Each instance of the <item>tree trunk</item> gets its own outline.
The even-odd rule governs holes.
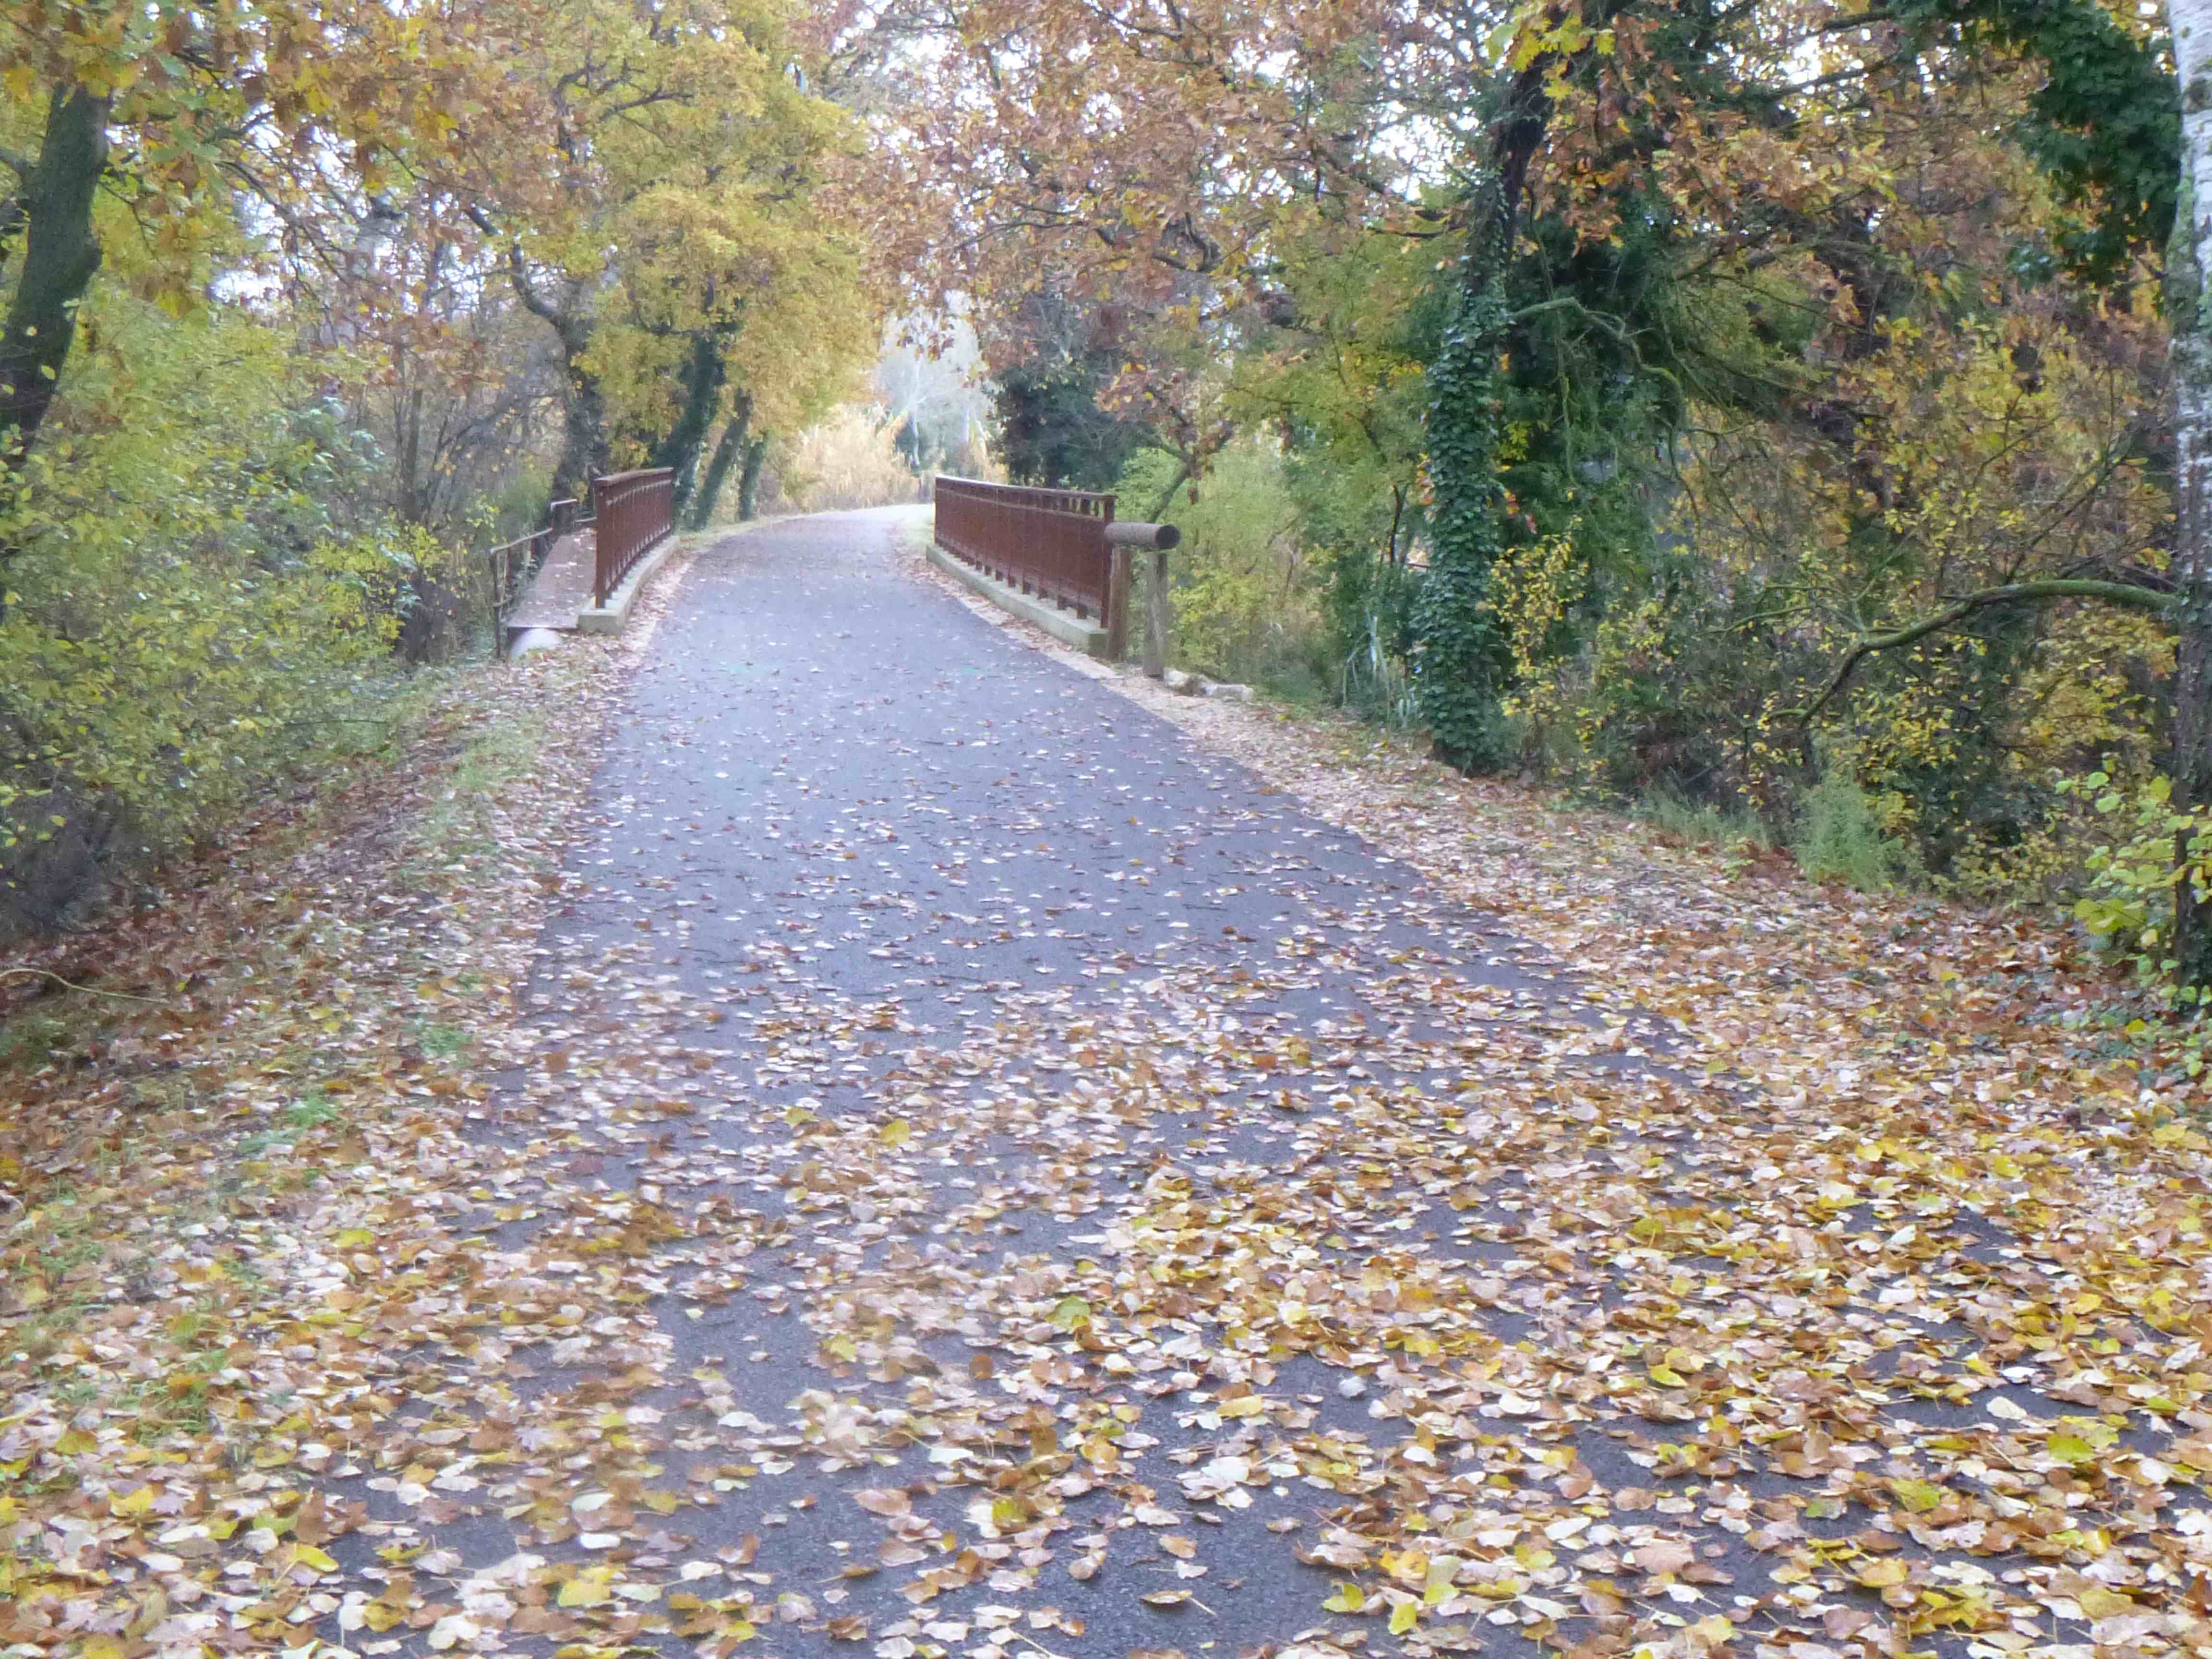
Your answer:
[[[605,394],[597,376],[582,366],[582,352],[588,341],[587,331],[572,349],[566,331],[562,334],[566,386],[563,447],[553,481],[552,495],[588,500],[591,477],[611,471],[611,447],[607,432]]]
[[[553,479],[552,497],[587,501],[592,477],[610,471],[611,453],[604,391],[597,376],[584,365],[593,329],[589,285],[578,280],[562,283],[558,300],[541,291],[532,276],[520,241],[509,240],[507,262],[512,286],[525,308],[552,327],[562,350],[565,387],[563,447]],[[471,206],[465,210],[488,237],[497,234],[492,222],[480,209]]]
[[[684,519],[694,493],[700,456],[704,448],[726,373],[722,348],[726,336],[721,329],[709,329],[695,336],[681,374],[683,400],[672,429],[652,450],[649,465],[670,469],[674,472],[672,508],[676,519]]]
[[[2177,559],[2175,574],[2180,591],[2174,750],[2170,769],[2177,810],[2212,806],[2212,295],[2206,292],[2206,274],[2212,271],[2212,0],[2171,0],[2169,14],[2181,94],[2183,136],[2178,211],[2167,259],[2166,293],[2176,398]],[[2176,886],[2176,954],[2181,983],[2194,988],[2212,987],[2212,908],[2198,902],[2186,879]]]
[[[1502,290],[1516,252],[1528,171],[1548,132],[1550,59],[1541,55],[1510,82],[1502,114],[1492,130],[1490,161],[1471,203],[1457,307],[1431,375],[1432,399],[1427,416],[1426,446],[1435,496],[1431,521],[1432,557],[1412,611],[1413,688],[1437,758],[1466,772],[1500,771],[1513,759],[1500,702],[1510,673],[1503,635],[1487,603],[1494,566],[1504,550],[1498,470],[1498,370],[1512,328]]]
[[[692,504],[690,524],[693,528],[702,528],[711,522],[722,489],[732,469],[746,445],[750,410],[750,395],[741,392],[733,398],[734,412],[724,428]]]
[[[748,440],[744,444],[740,474],[738,518],[748,522],[757,517],[758,485],[769,439],[768,434],[763,434]]]
[[[73,84],[52,90],[40,158],[24,181],[26,228],[15,296],[0,340],[0,461],[11,471],[20,468],[52,403],[74,337],[77,308],[101,262],[101,252],[91,222],[94,192],[106,164],[108,100]]]
[[[395,396],[398,481],[395,489],[398,516],[404,522],[422,525],[428,522],[428,507],[421,462],[423,392],[419,386],[410,386]],[[395,354],[395,374],[404,386],[408,368],[404,352]]]

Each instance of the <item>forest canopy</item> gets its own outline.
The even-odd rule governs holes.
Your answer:
[[[9,310],[0,344],[0,550],[8,589],[0,629],[0,905],[9,925],[54,926],[102,899],[112,872],[144,866],[300,768],[374,743],[410,666],[482,647],[485,547],[544,522],[547,501],[620,465],[672,466],[686,520],[705,522],[727,482],[750,508],[766,449],[841,399],[872,356],[881,309],[856,205],[836,206],[862,139],[852,112],[811,90],[809,15],[781,3],[467,3],[428,10],[374,0],[248,0],[233,6],[36,0],[0,18],[0,252]]]

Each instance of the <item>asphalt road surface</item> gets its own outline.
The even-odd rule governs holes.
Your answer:
[[[1534,1403],[1511,1392],[1528,1334],[1571,1351],[1573,1322],[1601,1305],[1516,1286],[1527,1170],[1488,1164],[1521,1131],[1464,1105],[1486,1077],[1628,1079],[1663,1070],[1657,1034],[1616,1018],[1606,1042],[1573,977],[1055,654],[1034,649],[919,571],[920,515],[900,510],[804,518],[730,538],[692,562],[653,641],[596,786],[594,837],[569,860],[577,896],[548,936],[531,1004],[550,1058],[507,1098],[501,1135],[526,1137],[596,1211],[635,1289],[635,1328],[523,1357],[546,1421],[617,1423],[657,1488],[688,1495],[665,1519],[584,1458],[538,1471],[539,1531],[481,1512],[439,1534],[479,1565],[520,1548],[600,1562],[661,1589],[707,1650],[750,1597],[744,1653],[1100,1656],[1332,1651],[1322,1632],[1396,1650],[1378,1618],[1345,1616],[1352,1527],[1437,1528],[1511,1569],[1513,1539],[1573,1513],[1524,1477],[1576,1468],[1613,1486],[1650,1479],[1619,1431],[1539,1420],[1562,1466],[1518,1463]],[[1418,1632],[1439,1651],[1528,1652],[1547,1608],[1468,1592]],[[580,1231],[574,1272],[615,1271]],[[549,1224],[542,1214],[499,1231],[508,1248]],[[1442,1352],[1420,1335],[1437,1319],[1458,1322]]]

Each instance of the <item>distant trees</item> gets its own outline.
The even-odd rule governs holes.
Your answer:
[[[2166,259],[2182,111],[2160,21],[2085,0],[1925,0],[1871,9],[1818,0],[1741,8],[1593,0],[1508,7],[1218,0],[1105,9],[1048,0],[964,0],[889,14],[908,33],[941,25],[884,138],[934,206],[904,264],[973,296],[988,354],[1022,398],[1026,302],[1041,280],[1084,315],[1114,314],[1115,363],[1097,403],[1138,421],[1197,489],[1232,431],[1271,431],[1330,629],[1344,696],[1410,676],[1412,698],[1384,697],[1470,769],[1534,769],[1622,796],[1658,791],[1759,817],[1774,838],[1798,836],[1813,801],[1851,798],[1929,880],[1979,894],[2104,894],[2091,923],[2163,963],[2212,861],[2185,804],[2148,900],[2108,885],[2146,855],[2107,845],[2113,801],[2202,799],[2199,628],[2181,598],[2197,566],[2175,560],[2167,323],[2183,329],[2178,368],[2196,350]]]
[[[33,0],[0,15],[0,554],[9,590],[0,616],[0,922],[51,924],[99,891],[104,872],[195,835],[276,775],[361,732],[397,659],[451,653],[482,623],[472,550],[540,521],[550,493],[577,493],[593,471],[651,461],[678,467],[696,521],[724,477],[750,496],[772,430],[799,427],[842,395],[872,355],[883,309],[852,185],[861,136],[850,113],[816,94],[811,11],[775,0],[463,0],[427,9],[388,0],[243,0],[224,6]]]

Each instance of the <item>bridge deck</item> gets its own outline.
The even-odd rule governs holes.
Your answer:
[[[510,629],[538,628],[573,631],[576,629],[580,612],[592,605],[595,557],[593,532],[587,529],[559,538],[507,624]]]

